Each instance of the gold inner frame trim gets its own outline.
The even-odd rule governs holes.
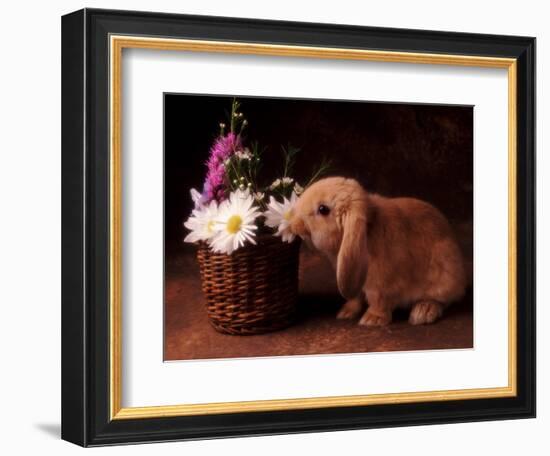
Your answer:
[[[517,395],[517,291],[516,287],[517,245],[516,205],[517,197],[517,59],[476,56],[399,52],[353,49],[195,40],[110,35],[110,42],[110,278],[110,419],[133,419],[266,411],[405,403],[509,397]],[[288,399],[140,407],[122,407],[122,336],[122,257],[121,253],[122,217],[121,199],[122,195],[122,149],[121,140],[122,52],[124,48],[216,53],[241,54],[309,58],[461,66],[508,69],[508,173],[509,190],[508,199],[508,358],[508,385],[504,387],[416,392]]]

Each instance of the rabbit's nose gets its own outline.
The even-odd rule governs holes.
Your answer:
[[[291,218],[290,223],[290,231],[294,234],[299,236],[302,237],[306,234],[306,230],[305,225],[301,217],[300,217],[295,216]]]

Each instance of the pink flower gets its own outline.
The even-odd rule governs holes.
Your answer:
[[[227,135],[218,137],[210,149],[210,154],[207,163],[207,173],[203,189],[202,196],[205,205],[214,200],[220,202],[225,199],[225,171],[224,162],[237,150],[242,149],[241,138],[230,131]]]

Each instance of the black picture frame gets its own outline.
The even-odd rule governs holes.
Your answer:
[[[88,9],[65,15],[62,20],[62,438],[81,446],[93,446],[129,443],[371,428],[535,417],[535,38],[488,35],[213,17]],[[213,415],[115,420],[110,420],[109,281],[109,38],[111,34],[358,49],[513,58],[517,60],[517,221],[517,339],[517,395],[513,397],[274,411],[233,413]]]

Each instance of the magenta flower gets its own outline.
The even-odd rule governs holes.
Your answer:
[[[207,163],[207,173],[203,189],[202,196],[204,204],[207,204],[213,200],[220,202],[225,199],[225,169],[224,165],[226,160],[232,156],[235,151],[242,148],[240,137],[231,132],[226,135],[218,137],[210,149],[210,154]]]

